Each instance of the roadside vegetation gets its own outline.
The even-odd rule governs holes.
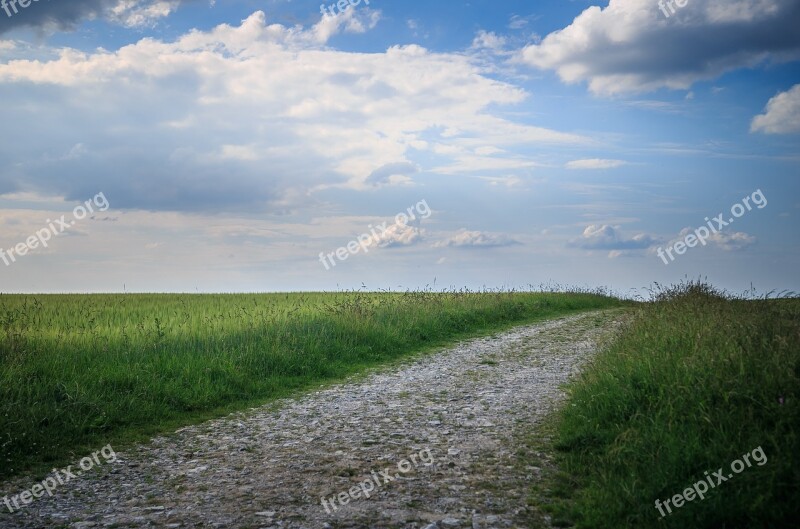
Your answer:
[[[538,464],[530,454],[555,448],[557,473],[550,473],[549,483],[533,492],[532,503],[546,503],[555,525],[588,528],[795,528],[800,517],[800,298],[748,300],[732,298],[701,282],[690,282],[655,292],[653,301],[641,304],[620,336],[600,353],[569,389],[570,398],[546,430],[552,435],[528,439],[530,464]],[[710,489],[703,500],[696,497],[662,517],[654,502],[673,498],[721,467],[727,480]],[[753,465],[730,477],[731,463],[761,446],[767,462]]]
[[[259,404],[465,337],[492,332],[509,326],[585,310],[617,307],[624,303],[601,292],[541,293],[452,291],[441,293],[427,292],[229,295],[0,295],[0,481],[26,469],[47,470],[57,465],[72,463],[101,446],[138,440],[193,422]]]

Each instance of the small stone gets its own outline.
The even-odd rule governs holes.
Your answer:
[[[450,528],[460,527],[462,525],[460,520],[453,518],[445,518],[440,522],[443,527]]]
[[[269,517],[274,517],[276,513],[275,511],[263,511],[259,512],[255,513],[256,516]]]

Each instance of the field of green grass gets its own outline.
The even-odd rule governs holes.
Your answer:
[[[47,469],[79,458],[107,444],[137,440],[185,424],[270,400],[458,339],[518,324],[577,311],[621,306],[621,301],[598,293],[476,293],[448,292],[221,295],[0,295],[0,480],[27,469]]]
[[[621,336],[599,356],[571,387],[569,401],[554,421],[552,431],[561,471],[551,484],[551,513],[557,525],[587,528],[796,528],[800,519],[800,298],[749,301],[729,299],[702,283],[690,283],[662,291],[653,303],[642,304]],[[654,501],[664,502],[704,479],[706,470],[715,484],[701,501],[697,496],[661,516]],[[751,464],[738,474],[731,472],[731,463],[749,453]],[[734,475],[721,484],[713,474],[722,466],[723,476]],[[764,455],[756,464],[752,452],[760,447]]]

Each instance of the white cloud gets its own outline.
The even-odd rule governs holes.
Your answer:
[[[606,250],[617,251],[614,255],[609,254],[609,257],[616,257],[622,254],[618,251],[629,250],[646,249],[657,243],[658,239],[650,235],[642,233],[629,238],[621,233],[619,226],[603,225],[590,225],[586,227],[581,237],[571,241],[568,245],[588,250]]]
[[[467,247],[484,248],[510,246],[520,244],[519,242],[503,234],[494,234],[478,231],[471,231],[464,229],[445,240],[436,243],[435,247]]]
[[[788,134],[800,132],[800,83],[788,90],[779,94],[770,99],[766,107],[765,113],[754,117],[751,124],[751,132],[762,132],[768,134]]]
[[[519,15],[513,15],[510,20],[508,25],[509,29],[516,30],[522,29],[526,27],[529,23],[532,17],[523,17]]]
[[[148,27],[153,26],[160,18],[165,18],[175,11],[180,4],[180,0],[158,0],[148,3],[143,2],[140,0],[120,0],[117,4],[109,9],[109,19],[127,27]]]
[[[754,245],[757,241],[756,237],[743,232],[718,232],[710,235],[707,239],[707,245],[716,247],[725,251],[740,251]],[[667,247],[672,247],[677,242],[684,242],[687,235],[696,233],[693,228],[687,227],[679,232],[678,236],[667,243]]]
[[[324,17],[310,29],[269,24],[265,14],[257,11],[238,26],[221,25],[208,31],[194,30],[169,43],[149,37],[115,51],[54,50],[55,60],[12,60],[0,64],[0,86],[19,104],[0,110],[1,120],[20,124],[15,134],[38,141],[0,145],[0,193],[32,190],[75,198],[87,187],[115,195],[119,207],[178,211],[259,210],[285,202],[288,195],[295,203],[313,203],[311,192],[333,186],[359,190],[374,189],[376,184],[409,184],[414,174],[406,170],[383,176],[380,171],[395,164],[416,164],[412,155],[446,146],[451,150],[435,157],[443,173],[470,174],[476,172],[525,170],[535,164],[529,157],[513,151],[535,144],[577,144],[589,142],[585,137],[509,121],[498,109],[523,102],[528,94],[518,87],[492,78],[465,53],[434,53],[415,45],[391,47],[383,53],[349,53],[328,48],[325,42],[334,35],[353,28],[352,21],[362,16],[361,29],[375,22],[368,10],[350,10],[336,17]],[[50,152],[68,152],[78,142],[85,154],[66,161],[50,159]],[[62,177],[65,173],[82,175],[79,179]]]
[[[541,43],[528,46],[521,51],[519,60],[535,67],[555,70],[563,81],[569,83],[588,82],[589,89],[596,94],[610,95],[619,93],[652,91],[660,88],[687,89],[700,80],[713,79],[728,71],[753,66],[767,59],[781,60],[797,57],[800,50],[800,4],[795,0],[723,0],[691,1],[667,19],[660,10],[656,0],[611,0],[606,8],[592,6],[583,11],[570,25],[546,36]]]
[[[384,231],[378,230],[377,235],[370,238],[366,245],[378,247],[382,248],[404,246],[409,246],[420,242],[424,236],[424,230],[417,226],[399,223],[392,224]]]
[[[627,164],[627,162],[621,160],[605,159],[598,159],[583,159],[570,161],[564,166],[568,169],[607,169],[616,168]]]
[[[742,250],[750,246],[754,245],[757,241],[756,237],[743,232],[734,232],[730,233],[720,232],[712,235],[709,239],[713,244],[726,251],[737,251]]]
[[[481,29],[473,40],[472,47],[474,49],[486,49],[495,52],[501,51],[507,43],[507,39],[492,32],[487,32]]]

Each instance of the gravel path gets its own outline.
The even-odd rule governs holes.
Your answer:
[[[530,526],[535,514],[526,506],[531,480],[537,479],[538,468],[514,465],[513,432],[528,430],[564,397],[560,387],[594,352],[597,340],[613,332],[622,316],[619,311],[585,313],[516,329],[471,341],[302,396],[187,428],[119,454],[115,462],[104,464],[60,487],[51,498],[46,495],[11,515],[1,499],[33,486],[33,477],[3,484],[0,495],[0,528],[200,527],[297,529],[302,528],[496,528]]]

